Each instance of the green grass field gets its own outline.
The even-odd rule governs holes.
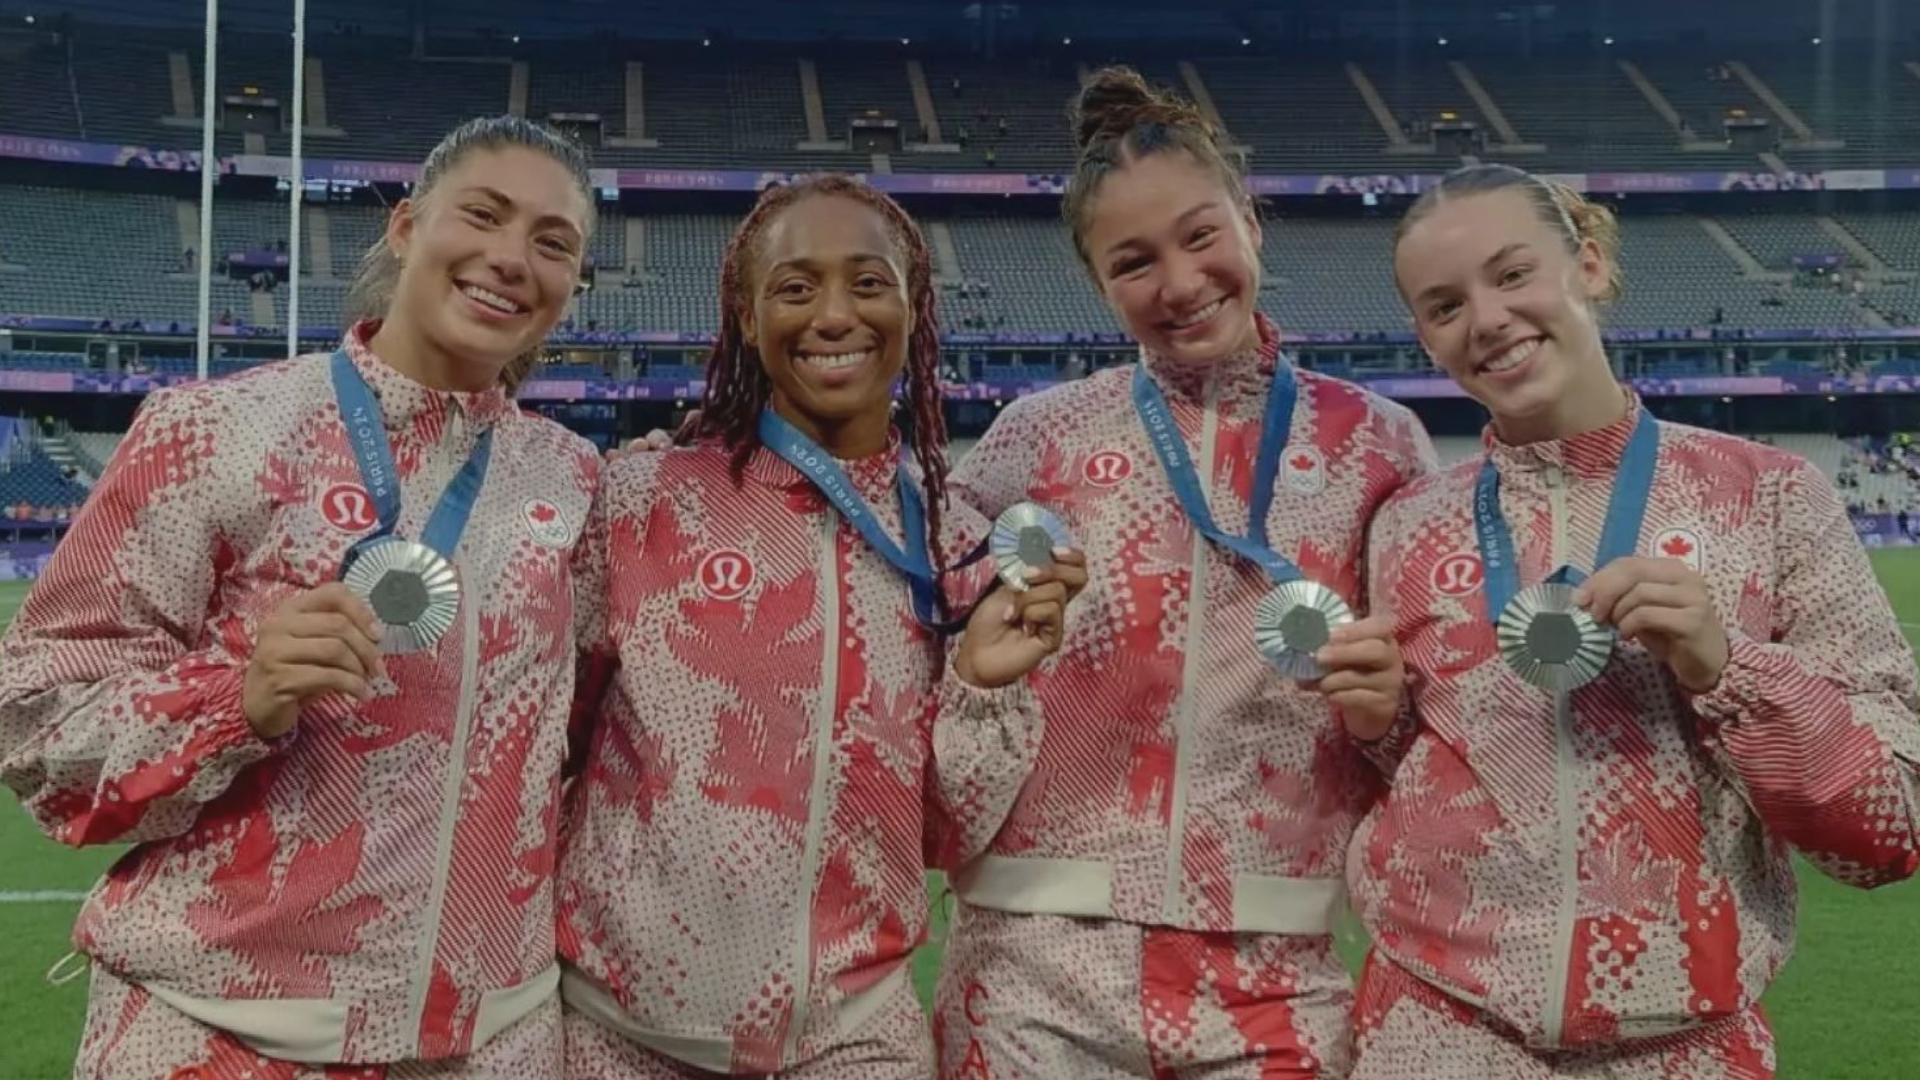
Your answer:
[[[1780,1075],[1789,1080],[1909,1080],[1920,1076],[1920,1045],[1906,1026],[1920,1016],[1920,965],[1913,950],[1920,939],[1920,886],[1910,882],[1873,893],[1848,890],[1809,870],[1804,872],[1798,954],[1765,1001],[1780,1035]],[[6,795],[0,793],[0,943],[0,1062],[0,1080],[51,1080],[69,1075],[84,1005],[85,979],[54,987],[44,975],[67,951],[67,934],[78,905],[69,895],[85,890],[114,855],[107,850],[70,851],[43,840]],[[1876,552],[1875,566],[1917,645],[1920,637],[1920,550]],[[916,960],[916,981],[926,994],[939,964],[938,936],[944,924],[942,905],[935,905],[935,941]],[[0,627],[9,621],[26,592],[20,583],[0,583]],[[1343,935],[1343,953],[1356,961],[1363,947],[1356,932]]]

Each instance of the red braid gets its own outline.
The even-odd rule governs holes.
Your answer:
[[[766,188],[727,246],[720,278],[721,329],[707,363],[707,388],[693,437],[717,437],[733,452],[732,465],[737,480],[758,443],[758,418],[770,399],[771,386],[752,343],[746,340],[739,313],[749,300],[748,276],[767,225],[781,212],[810,196],[835,196],[853,199],[881,214],[907,268],[908,296],[914,320],[905,368],[914,453],[926,481],[929,541],[936,568],[945,570],[947,561],[941,540],[948,468],[945,453],[947,434],[938,379],[940,342],[930,253],[920,229],[894,200],[865,183],[845,175],[821,173],[789,185]]]

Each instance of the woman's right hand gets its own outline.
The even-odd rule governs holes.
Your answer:
[[[679,439],[691,439],[700,426],[702,410],[694,409],[688,413],[674,434],[657,428],[650,431],[644,436],[628,441],[625,445],[608,451],[607,458],[609,462],[617,461],[638,453],[662,452],[671,449]]]
[[[341,694],[363,703],[371,698],[373,682],[387,678],[377,645],[383,633],[370,609],[343,585],[336,582],[298,594],[280,605],[262,624],[244,675],[243,707],[251,727],[263,740],[287,735],[296,725],[302,705],[325,694]]]
[[[607,461],[617,461],[634,454],[666,451],[673,446],[673,437],[661,429],[654,429],[644,436],[630,440],[625,444],[608,452]]]

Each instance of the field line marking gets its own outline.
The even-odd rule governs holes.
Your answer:
[[[59,904],[78,903],[84,901],[88,893],[81,891],[59,890],[37,890],[33,891],[0,891],[0,905],[9,904]]]

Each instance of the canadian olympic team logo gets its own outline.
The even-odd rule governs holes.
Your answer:
[[[359,484],[346,483],[336,485],[327,490],[321,499],[321,511],[326,520],[335,527],[347,532],[358,533],[373,529],[379,522],[370,494]]]
[[[1285,464],[1284,481],[1289,489],[1305,494],[1319,494],[1327,488],[1325,461],[1318,448],[1309,446],[1288,447],[1282,457]]]
[[[1115,486],[1129,478],[1133,471],[1133,463],[1127,455],[1118,451],[1106,450],[1095,453],[1087,459],[1084,470],[1087,481],[1095,485],[1105,487]]]
[[[716,600],[727,601],[737,600],[751,590],[756,579],[756,573],[752,562],[744,553],[730,548],[709,553],[701,562],[696,573],[699,583],[704,591]]]
[[[536,498],[528,501],[523,508],[523,514],[530,535],[536,543],[553,548],[565,547],[573,538],[573,530],[564,512],[555,504],[548,500]]]
[[[1677,559],[1697,573],[1701,572],[1703,564],[1703,546],[1699,533],[1683,528],[1670,528],[1659,533],[1654,542],[1652,551],[1655,557]]]
[[[1469,553],[1455,553],[1440,560],[1435,566],[1432,579],[1433,588],[1441,594],[1452,597],[1461,597],[1472,593],[1482,586],[1484,577],[1484,568],[1479,556]]]

